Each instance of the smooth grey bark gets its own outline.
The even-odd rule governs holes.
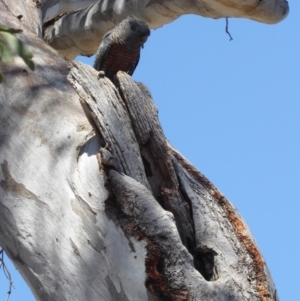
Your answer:
[[[231,203],[198,171],[181,155],[167,143],[158,119],[157,112],[149,91],[143,84],[135,83],[130,76],[121,72],[117,74],[118,88],[105,78],[97,79],[97,72],[90,67],[77,62],[68,62],[42,40],[33,26],[41,20],[37,6],[32,17],[28,16],[29,10],[24,8],[23,25],[0,0],[0,22],[8,26],[25,30],[20,37],[33,52],[36,70],[31,73],[20,59],[9,65],[0,64],[5,78],[0,90],[0,245],[10,257],[32,290],[37,300],[103,300],[107,301],[126,300],[258,300],[262,301],[279,300],[264,260],[246,224]]]
[[[132,14],[145,21],[152,28],[157,28],[171,22],[181,16],[187,14],[194,14],[211,18],[220,18],[229,17],[246,18],[264,23],[273,24],[282,20],[287,16],[289,9],[287,0],[265,0],[261,1],[255,0],[167,0],[129,0],[125,1],[121,0],[103,0],[93,1],[93,4],[84,8],[76,10],[84,4],[90,4],[92,1],[68,0],[49,0],[43,2],[43,16],[44,22],[49,21],[44,26],[44,38],[51,46],[57,50],[68,59],[74,59],[78,54],[90,56],[95,53],[102,37],[107,31],[111,29],[128,15]],[[66,13],[58,17],[59,13]]]

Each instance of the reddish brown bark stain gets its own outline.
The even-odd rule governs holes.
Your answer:
[[[225,212],[233,227],[236,235],[240,241],[245,247],[248,253],[251,257],[253,261],[253,267],[256,274],[257,288],[260,295],[262,301],[267,301],[271,296],[269,290],[264,283],[266,281],[266,277],[264,271],[264,261],[259,252],[257,248],[250,238],[242,232],[246,229],[243,223],[235,214],[231,205],[224,196],[222,196],[219,191],[215,191],[214,196],[222,207],[225,209]]]
[[[242,243],[253,261],[252,265],[254,271],[256,275],[256,287],[262,301],[267,301],[271,299],[270,287],[269,289],[264,269],[265,265],[259,251],[254,243],[249,236],[245,234],[246,228],[244,224],[239,218],[235,212],[237,212],[225,197],[224,197],[210,181],[195,168],[189,164],[186,160],[177,153],[170,149],[170,150],[174,156],[191,175],[195,177],[214,197],[224,211],[228,219],[231,223],[233,227],[235,233],[240,242]]]

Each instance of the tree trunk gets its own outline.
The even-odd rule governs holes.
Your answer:
[[[31,48],[37,70],[30,72],[22,61],[17,58],[14,64],[0,66],[5,78],[0,90],[0,244],[12,260],[32,290],[37,300],[207,300],[262,300],[279,300],[265,263],[247,226],[231,203],[198,171],[181,155],[167,143],[157,116],[157,111],[147,88],[142,84],[136,83],[126,74],[119,72],[117,76],[118,82],[117,88],[106,78],[97,79],[97,72],[90,67],[77,62],[69,62],[65,60],[39,37],[42,17],[38,6],[29,13],[32,2],[27,0],[14,10],[15,16],[22,8],[25,26],[10,13],[9,8],[0,0],[0,22],[10,27],[23,28],[20,38]]]

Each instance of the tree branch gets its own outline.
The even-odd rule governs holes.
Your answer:
[[[43,13],[48,19],[68,10],[68,13],[60,17],[55,21],[44,24],[44,39],[54,48],[69,59],[74,59],[78,54],[89,56],[93,55],[96,51],[102,36],[127,16],[132,14],[145,21],[152,28],[157,28],[171,22],[180,16],[186,14],[195,14],[205,17],[216,18],[229,17],[246,18],[265,23],[273,24],[282,20],[287,16],[289,9],[288,4],[286,0],[266,0],[262,1],[252,0],[243,1],[242,5],[239,0],[228,1],[220,0],[181,0],[177,1],[173,0],[130,0],[126,1],[114,0],[106,1],[100,0],[88,7],[75,11],[81,4],[81,1],[59,0],[48,0],[43,5]]]
[[[9,284],[7,294],[6,301],[8,301],[11,293],[12,287],[13,289],[13,284],[12,280],[11,275],[4,261],[4,251],[1,247],[0,249],[0,271],[2,267],[3,268],[3,272],[6,277],[8,280]]]

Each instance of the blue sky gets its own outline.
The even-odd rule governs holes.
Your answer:
[[[217,20],[207,19],[197,16],[184,16],[174,22],[152,32],[142,52],[140,62],[133,76],[135,80],[144,82],[149,88],[159,111],[159,117],[165,134],[170,143],[210,179],[219,190],[234,204],[249,226],[269,267],[281,300],[300,301],[299,255],[300,251],[300,202],[298,194],[300,177],[300,2],[290,1],[290,14],[284,21],[276,25],[267,25],[243,19],[229,19],[229,30],[234,40],[230,42],[225,30],[225,19]],[[34,299],[28,289],[11,266],[15,287],[9,301],[30,301]],[[4,298],[6,283],[0,274],[0,298]],[[92,65],[93,59],[79,59]]]

